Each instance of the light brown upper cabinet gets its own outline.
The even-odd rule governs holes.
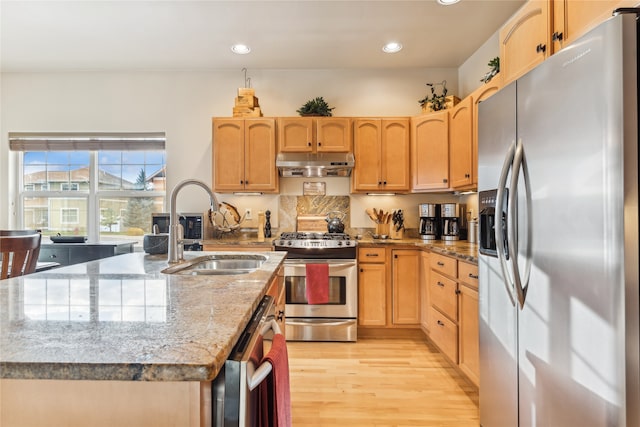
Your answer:
[[[380,119],[354,119],[354,146],[355,166],[352,175],[352,192],[408,192],[410,188],[409,156],[410,136],[410,120],[406,118],[384,118]]]
[[[500,73],[505,84],[512,81],[521,76],[538,64],[546,59],[550,54],[551,32],[551,0],[530,0],[502,27],[499,33],[501,62],[500,67]]]
[[[351,119],[342,117],[282,117],[278,119],[278,152],[306,152],[310,153],[333,152],[350,152],[352,149],[352,136]]]
[[[478,172],[477,168],[478,164],[478,112],[479,104],[494,94],[498,92],[502,86],[502,77],[500,72],[488,82],[471,93],[470,97],[473,103],[473,114],[472,123],[473,131],[472,154],[472,184],[477,187],[478,179]]]
[[[278,191],[278,176],[275,164],[276,153],[275,130],[275,118],[213,118],[213,187],[215,192],[267,192],[272,193]]]
[[[474,183],[473,174],[473,101],[471,96],[468,96],[455,106],[449,110],[449,136],[450,158],[450,186],[455,189],[459,189],[472,187]]]
[[[637,0],[553,0],[553,21],[551,38],[553,45],[553,52],[559,51],[566,45],[570,43],[603,21],[612,16],[613,10],[620,7],[632,7],[637,4]]]
[[[411,118],[411,160],[412,192],[419,192],[448,189],[449,185],[449,142],[448,138],[449,120],[449,113],[447,110],[431,113]]]

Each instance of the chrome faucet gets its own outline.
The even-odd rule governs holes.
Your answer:
[[[176,201],[179,191],[184,187],[191,184],[196,185],[201,187],[209,194],[212,211],[217,211],[219,206],[215,195],[211,189],[203,182],[195,179],[187,179],[177,184],[171,192],[170,201],[169,245],[168,246],[168,263],[176,263],[183,260],[184,230],[178,219],[176,209]]]

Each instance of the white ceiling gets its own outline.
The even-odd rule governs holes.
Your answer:
[[[276,68],[441,68],[458,67],[477,49],[523,4],[525,0],[465,0],[446,8],[431,0],[400,1],[338,0],[185,1],[86,0],[62,1],[0,0],[0,66],[2,71],[169,69]],[[397,54],[384,54],[380,48],[388,41],[400,41],[405,48]],[[249,55],[240,56],[232,53],[229,47],[235,43],[246,43],[253,49]]]

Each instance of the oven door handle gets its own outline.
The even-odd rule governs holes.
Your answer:
[[[262,383],[271,372],[272,370],[272,365],[268,362],[264,362],[252,373],[249,375],[247,375],[247,381],[249,390],[253,390],[261,383]],[[272,318],[264,324],[260,332],[261,336],[265,334],[271,330],[273,330],[274,334],[281,334],[280,328],[275,319]]]
[[[351,262],[343,263],[336,263],[324,261],[322,262],[317,263],[320,264],[326,264],[333,268],[334,267],[338,268],[343,267],[351,267],[356,265],[355,261]],[[286,261],[285,262],[284,264],[286,268],[287,266],[291,267],[302,267],[306,265],[307,264],[314,264],[311,262]]]

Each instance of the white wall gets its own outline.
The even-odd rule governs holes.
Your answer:
[[[8,152],[7,132],[22,131],[165,131],[167,136],[167,160],[168,188],[172,188],[182,179],[195,178],[211,184],[211,116],[231,116],[237,89],[244,84],[244,74],[239,70],[211,70],[205,71],[75,72],[29,73],[3,73],[0,82],[0,126],[2,130],[0,151],[0,228],[17,227],[13,206],[5,207],[6,200],[16,200],[12,190],[16,176],[16,153]],[[297,116],[295,110],[312,97],[323,96],[333,108],[335,116],[410,116],[421,114],[418,102],[426,93],[425,82],[447,80],[453,88],[457,86],[458,73],[456,69],[350,70],[249,70],[249,76],[265,116]],[[209,204],[202,189],[187,187],[178,198],[178,210],[190,212],[205,210]],[[277,196],[264,196],[258,199],[247,197],[238,202],[240,209],[254,203],[277,212]],[[222,195],[221,200],[241,198]],[[288,187],[283,185],[283,194],[287,194]]]
[[[458,81],[459,97],[462,99],[468,95],[482,84],[481,79],[490,68],[487,63],[497,56],[500,56],[499,41],[499,35],[497,31],[471,56],[458,68]]]

